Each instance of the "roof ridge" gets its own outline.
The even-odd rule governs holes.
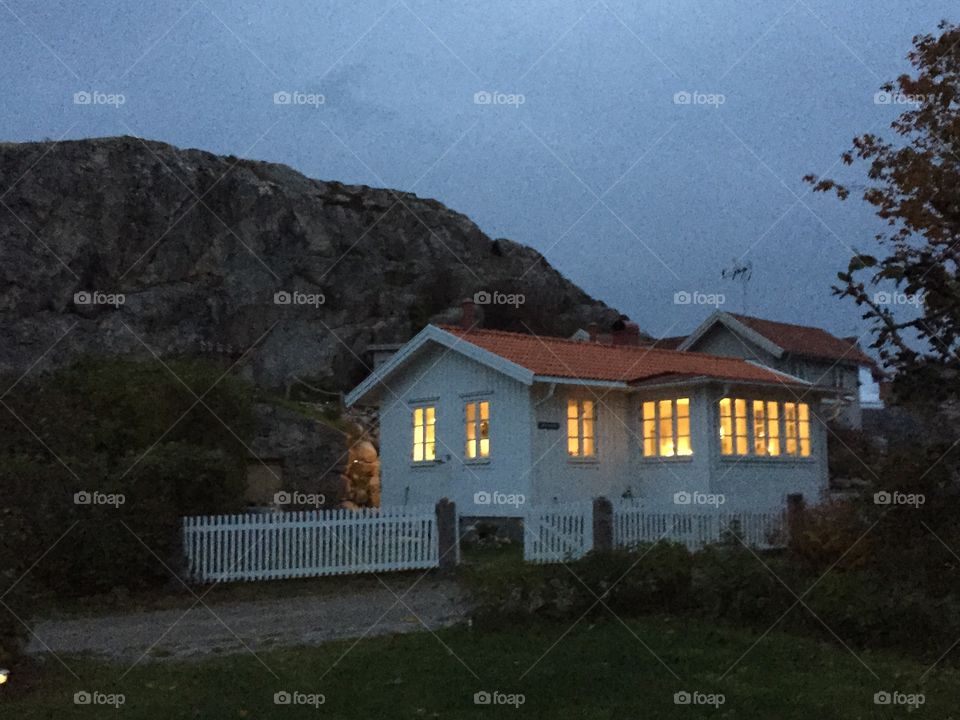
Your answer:
[[[481,333],[491,335],[507,336],[571,344],[583,347],[595,347],[610,350],[641,352],[645,354],[654,353],[685,357],[706,358],[713,360],[737,364],[750,363],[748,359],[729,356],[716,355],[703,352],[646,346],[606,344],[602,343],[588,342],[561,337],[483,328],[465,329],[459,326],[442,324],[435,326],[445,331],[451,330],[466,336],[475,333]],[[779,372],[763,364],[763,368]]]
[[[788,322],[755,316],[731,312],[728,314],[737,319],[757,320],[761,322],[792,327],[816,330],[827,334],[836,339],[841,340],[845,339],[839,337],[828,330],[819,326]]]

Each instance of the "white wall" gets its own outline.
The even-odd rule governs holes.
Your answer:
[[[380,416],[382,505],[387,506],[433,504],[444,496],[454,500],[461,515],[496,516],[518,516],[524,509],[506,505],[474,505],[474,494],[482,491],[531,496],[530,466],[532,421],[528,386],[509,378],[455,352],[436,346],[427,350],[387,381],[393,392],[386,391],[382,399]],[[482,462],[465,461],[464,405],[468,401],[490,401],[491,458]],[[411,407],[418,404],[431,404],[437,407],[437,458],[443,462],[416,464],[411,461],[412,438]]]
[[[535,421],[533,425],[533,494],[535,502],[545,504],[579,501],[601,496],[619,497],[629,485],[632,436],[636,429],[626,394],[622,391],[599,387],[586,388],[582,386],[558,384],[552,397],[545,399],[549,391],[547,384],[535,383],[533,395]],[[569,398],[593,400],[595,404],[597,453],[595,458],[582,460],[568,456],[566,422],[567,404]],[[558,429],[543,429],[536,426],[543,422],[559,424]]]

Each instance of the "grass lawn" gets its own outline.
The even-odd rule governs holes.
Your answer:
[[[127,668],[68,657],[64,660],[82,678],[78,681],[52,659],[44,683],[29,696],[4,703],[0,716],[28,720],[51,718],[207,719],[315,717],[376,719],[411,718],[532,717],[575,720],[643,718],[657,719],[714,717],[812,720],[905,717],[907,708],[875,706],[872,696],[879,690],[925,693],[925,703],[911,718],[954,718],[960,693],[960,675],[954,670],[936,670],[918,685],[926,666],[891,655],[861,653],[861,658],[880,677],[879,681],[844,649],[773,632],[760,641],[724,679],[720,677],[760,637],[758,633],[713,626],[677,618],[656,618],[628,621],[629,630],[612,618],[594,624],[582,623],[547,652],[568,627],[564,625],[533,625],[490,632],[463,627],[441,631],[436,638],[428,632],[352,642],[338,642],[319,648],[277,650],[259,655],[262,662],[249,654],[190,662],[171,661],[138,666],[121,679]],[[82,690],[125,694],[122,709],[73,705],[73,693]],[[724,694],[726,700],[719,708],[674,704],[674,693],[682,690]],[[474,693],[483,690],[525,694],[521,707],[474,705]],[[323,693],[326,703],[318,707],[274,705],[275,692]],[[676,679],[643,645],[649,646],[680,679]]]

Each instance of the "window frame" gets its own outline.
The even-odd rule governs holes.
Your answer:
[[[437,420],[437,405],[433,403],[420,403],[410,406],[411,416],[411,430],[410,463],[417,467],[430,465],[438,463],[436,450],[437,442],[436,436]],[[433,440],[428,440],[427,427],[433,427]],[[422,459],[417,459],[417,446],[421,446],[423,455]],[[432,444],[433,457],[427,458],[427,450]],[[422,428],[421,440],[417,440],[417,427]],[[422,422],[418,425],[417,414],[421,412]],[[428,412],[432,410],[432,423],[428,421]]]
[[[569,462],[578,462],[582,463],[599,462],[599,452],[597,426],[597,403],[594,399],[570,395],[567,399],[566,422],[565,430],[567,437],[567,458]],[[584,452],[584,441],[589,438],[591,442],[592,452],[588,454]],[[575,438],[577,445],[577,452],[571,454],[571,442]],[[585,430],[586,422],[590,423],[591,435],[586,435]],[[586,417],[585,404],[589,403],[591,412],[590,416]],[[576,436],[571,434],[571,422],[575,423]],[[571,407],[575,408],[576,414],[571,417]]]
[[[661,397],[641,400],[639,406],[641,423],[640,454],[644,462],[658,462],[667,461],[684,462],[691,461],[695,452],[692,445],[692,399],[690,395],[685,396]],[[669,425],[672,454],[663,454],[663,432]],[[679,433],[682,420],[686,420],[686,434]],[[686,438],[686,452],[681,454],[679,450]],[[687,412],[683,415],[678,410],[684,404]],[[653,410],[652,417],[648,415],[648,410],[651,406]],[[669,415],[664,412],[665,406],[669,411]],[[652,448],[652,452],[647,451]]]
[[[747,459],[754,461],[790,462],[814,460],[813,439],[810,428],[813,413],[809,403],[801,401],[737,396],[732,394],[721,398],[716,402],[717,438],[720,459],[725,461]],[[733,429],[729,441],[730,452],[725,450],[726,432]],[[745,435],[738,432],[740,426],[747,430]],[[762,450],[758,450],[758,441],[762,441]],[[741,408],[745,411],[743,417],[738,413]],[[745,452],[739,452],[740,446],[745,446]]]
[[[490,431],[492,420],[491,402],[489,397],[472,397],[464,400],[462,421],[464,430],[464,461],[468,463],[488,463],[492,457],[492,442]],[[486,421],[486,435],[483,434],[483,425]],[[486,452],[484,455],[483,441],[486,441]],[[483,409],[486,405],[486,418],[483,417]],[[471,444],[473,444],[473,453],[471,456]],[[471,418],[471,407],[473,417]]]

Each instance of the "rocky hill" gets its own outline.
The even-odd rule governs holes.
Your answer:
[[[310,179],[286,166],[221,156],[128,137],[55,143],[0,144],[0,269],[4,285],[0,301],[0,371],[23,371],[42,358],[43,365],[60,364],[79,354],[117,354],[147,357],[213,355],[235,362],[249,378],[267,387],[284,387],[298,378],[335,390],[348,387],[365,375],[368,344],[405,341],[430,320],[447,320],[460,299],[479,291],[524,295],[524,305],[487,305],[486,326],[566,335],[594,320],[608,326],[619,315],[566,280],[535,251],[509,240],[487,238],[471,220],[436,201],[401,192]]]

